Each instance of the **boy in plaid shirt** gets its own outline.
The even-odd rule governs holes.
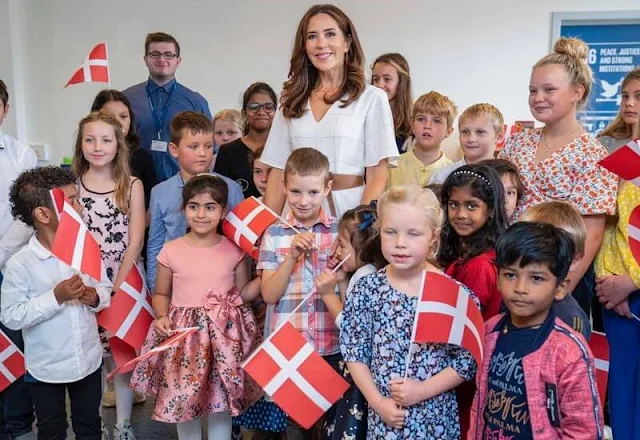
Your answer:
[[[339,332],[320,295],[314,295],[289,318],[290,313],[298,306],[314,286],[314,279],[325,270],[331,254],[332,244],[337,236],[337,221],[326,213],[322,206],[331,189],[329,162],[323,154],[313,148],[299,148],[292,153],[286,163],[284,171],[284,188],[289,209],[285,222],[281,220],[269,227],[262,238],[259,262],[257,268],[262,271],[261,285],[262,297],[269,306],[267,312],[269,328],[267,334],[289,319],[305,338],[337,371],[340,359]],[[311,439],[311,430],[305,430],[290,420],[287,430],[287,439]]]

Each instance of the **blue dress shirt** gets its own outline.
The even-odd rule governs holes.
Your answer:
[[[151,190],[150,207],[150,223],[147,247],[147,281],[150,291],[154,292],[156,279],[157,257],[165,243],[185,235],[188,226],[182,210],[182,190],[185,184],[179,173],[157,185]],[[235,181],[216,173],[211,173],[223,179],[227,183],[228,191],[227,208],[231,209],[245,199],[240,187]]]
[[[123,92],[130,101],[136,120],[136,125],[141,141],[141,147],[150,150],[153,139],[170,143],[170,122],[176,114],[183,111],[192,111],[201,113],[212,119],[207,100],[200,94],[191,90],[178,82],[174,79],[161,87],[150,79],[144,82],[130,87]],[[158,181],[161,182],[175,175],[179,170],[177,161],[171,155],[168,151],[151,151],[153,157]],[[157,113],[162,113],[168,101],[168,106],[161,125],[159,139],[155,121],[150,105],[150,99]],[[147,95],[147,85],[151,94]]]

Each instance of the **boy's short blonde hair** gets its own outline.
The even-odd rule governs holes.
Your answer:
[[[522,221],[534,222],[550,224],[567,232],[573,240],[576,248],[576,255],[584,255],[586,236],[586,227],[583,219],[578,210],[572,204],[562,201],[548,201],[537,204],[528,209],[520,219]]]
[[[313,148],[304,147],[294,150],[287,160],[284,170],[284,181],[286,185],[288,175],[289,176],[295,174],[300,176],[319,175],[324,175],[325,179],[325,186],[331,178],[330,171],[330,165],[327,157],[319,151]]]
[[[471,106],[464,110],[462,114],[460,115],[458,123],[460,128],[464,120],[475,119],[481,116],[487,117],[490,121],[495,131],[496,135],[504,134],[504,119],[503,115],[498,108],[491,104],[487,103],[478,103]]]
[[[453,126],[453,122],[457,115],[457,105],[447,97],[435,91],[430,91],[430,92],[419,97],[414,104],[412,114],[412,119],[416,118],[418,114],[429,114],[441,117],[446,118],[447,122],[447,128],[451,128]]]

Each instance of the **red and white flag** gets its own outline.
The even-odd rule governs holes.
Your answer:
[[[231,210],[226,216],[222,224],[222,230],[225,236],[231,240],[249,255],[256,256],[254,245],[269,226],[276,221],[278,217],[255,197],[251,197],[246,199]]]
[[[188,327],[174,330],[174,334],[161,343],[156,347],[141,355],[123,364],[107,375],[107,379],[109,380],[117,374],[122,374],[133,370],[136,364],[141,361],[167,350],[181,343],[190,335],[200,330],[200,327]]]
[[[467,289],[447,276],[432,272],[424,271],[421,285],[422,289],[418,303],[414,322],[412,338],[412,342],[424,342],[453,344],[464,348],[472,354],[478,366],[482,366],[484,334],[484,322],[479,308],[468,293]]]
[[[101,83],[110,83],[110,78],[106,43],[99,43],[91,50],[88,56],[83,63],[74,73],[65,86],[65,88],[71,85],[88,82]]]
[[[71,205],[61,189],[57,188],[51,191],[54,206],[59,210],[59,200],[63,200],[62,209],[59,214],[59,220],[58,227],[51,250],[52,254],[60,260],[69,265],[74,269],[91,277],[98,281],[102,280],[103,269],[100,248],[80,216]]]
[[[619,148],[599,162],[598,164],[622,178],[631,182],[640,187],[640,138],[629,142],[625,145]]]
[[[593,331],[589,342],[589,346],[594,356],[596,372],[596,379],[601,406],[604,407],[608,381],[609,365],[609,347],[608,342],[604,333]]]
[[[243,364],[245,371],[254,379],[279,407],[301,426],[307,429],[311,428],[320,417],[348,390],[349,385],[312,347],[293,326],[290,322],[286,322],[265,340]]]
[[[5,333],[0,330],[0,392],[4,391],[6,388],[26,373],[25,361],[23,353],[19,349],[7,336]]]
[[[113,336],[122,340],[138,351],[141,348],[154,317],[153,309],[151,303],[151,297],[143,277],[137,265],[134,265],[111,299],[111,306],[98,314],[98,324],[107,330]]]
[[[629,248],[636,262],[640,265],[640,205],[639,207],[634,208],[629,217],[628,224],[628,242]]]

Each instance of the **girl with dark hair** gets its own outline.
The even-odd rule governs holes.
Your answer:
[[[503,185],[497,172],[488,166],[476,164],[464,166],[452,173],[443,184],[441,191],[442,204],[447,213],[447,221],[441,232],[442,245],[437,259],[448,274],[470,288],[480,300],[485,321],[499,312],[501,295],[497,288],[497,270],[495,264],[495,245],[497,238],[509,227],[505,209],[505,199]]]
[[[234,180],[240,185],[245,197],[253,196],[260,197],[260,193],[253,182],[252,169],[249,165],[249,155],[264,146],[273,121],[277,105],[277,97],[274,91],[267,83],[257,82],[248,87],[243,96],[242,109],[242,115],[245,119],[244,136],[223,146],[219,151],[215,164],[214,171]]]
[[[387,95],[381,90],[365,82],[363,51],[354,25],[344,12],[334,5],[313,5],[300,21],[294,42],[288,79],[283,86],[280,109],[275,116],[273,126],[266,143],[261,161],[272,167],[265,201],[275,212],[283,212],[284,194],[280,187],[286,160],[293,150],[310,146],[318,150],[328,158],[334,184],[323,209],[339,219],[347,210],[379,198],[386,186],[388,162],[394,162],[398,155],[395,139],[393,118]]]
[[[111,89],[112,90],[102,90],[94,99],[91,109],[92,112],[102,111],[109,114],[119,122],[121,126],[125,137],[125,141],[129,151],[129,163],[131,170],[131,174],[141,180],[144,188],[145,209],[148,210],[150,198],[151,189],[158,183],[152,156],[150,152],[140,147],[140,139],[137,132],[135,117],[130,105],[128,98],[120,91]]]

